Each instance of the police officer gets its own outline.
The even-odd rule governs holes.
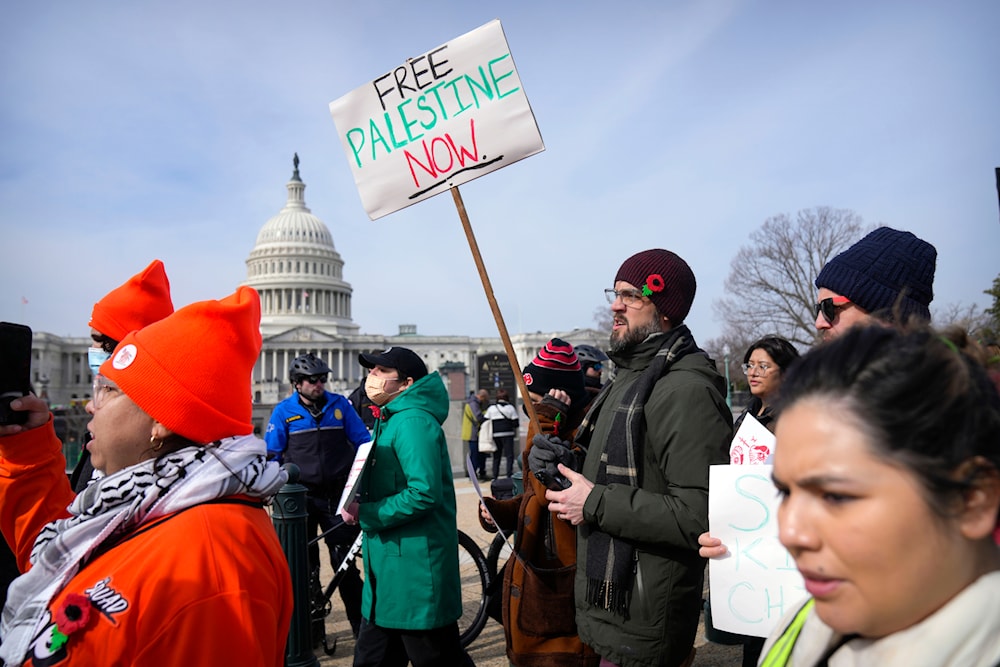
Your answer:
[[[309,353],[295,358],[289,369],[289,378],[295,390],[293,394],[277,405],[272,413],[265,435],[269,457],[296,464],[300,470],[300,481],[307,489],[308,535],[314,536],[318,526],[325,532],[341,522],[336,513],[358,446],[370,440],[369,432],[348,399],[324,389],[330,370],[324,361]],[[360,626],[362,581],[356,567],[352,562],[338,588],[355,636]],[[335,569],[358,533],[357,527],[342,526],[327,534],[325,539],[330,553],[331,563]],[[310,568],[319,573],[319,546],[312,544],[309,548]]]

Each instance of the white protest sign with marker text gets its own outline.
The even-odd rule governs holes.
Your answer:
[[[709,559],[710,594],[713,624],[715,628],[738,634],[767,637],[784,613],[800,605],[807,595],[800,575],[789,552],[779,543],[777,517],[779,497],[771,479],[772,465],[714,465],[710,467],[709,492],[709,530],[713,537],[720,538],[729,551],[724,557]]]
[[[373,220],[544,150],[539,131],[519,78],[499,20],[495,20],[422,55],[413,58],[329,104],[331,112],[366,212]]]

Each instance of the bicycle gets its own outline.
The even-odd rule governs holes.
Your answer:
[[[462,616],[457,620],[462,647],[466,648],[478,637],[487,621],[487,594],[492,578],[486,559],[477,543],[468,534],[458,530],[459,573],[461,582]],[[332,645],[325,631],[325,619],[332,611],[331,599],[349,567],[361,551],[363,534],[359,534],[341,561],[328,584],[324,588],[318,577],[318,570],[313,570],[310,583],[310,603],[313,649],[322,644],[325,655],[333,655],[336,649],[337,639],[333,638]],[[342,525],[338,524],[309,541],[310,546],[317,543]]]

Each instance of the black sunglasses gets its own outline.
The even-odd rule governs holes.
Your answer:
[[[308,382],[314,384],[323,384],[327,383],[328,375],[324,374],[319,375],[303,376],[302,379],[303,382]]]
[[[828,324],[833,325],[840,311],[850,305],[851,301],[845,297],[841,296],[824,298],[815,305],[815,316],[822,314]]]

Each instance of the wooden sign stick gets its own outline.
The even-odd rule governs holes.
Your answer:
[[[476,265],[490,306],[505,348],[508,359],[514,374],[525,409],[535,433],[542,434],[534,406],[530,398],[506,327],[500,310],[494,297],[493,290],[474,235],[463,200],[457,186],[450,188]]]

